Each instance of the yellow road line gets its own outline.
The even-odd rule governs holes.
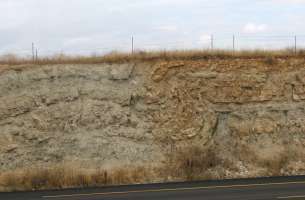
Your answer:
[[[301,196],[291,196],[281,197],[277,197],[277,199],[293,199],[304,198],[305,200],[305,195]]]
[[[291,182],[271,183],[252,184],[244,185],[233,185],[215,186],[195,187],[178,188],[166,189],[154,189],[142,190],[138,190],[119,192],[114,192],[94,193],[89,193],[69,194],[63,195],[45,196],[41,196],[44,198],[53,198],[72,197],[90,196],[105,195],[117,195],[128,194],[137,193],[156,192],[161,192],[180,191],[194,190],[209,189],[228,188],[248,187],[263,186],[281,185],[300,184],[305,184],[305,181],[301,181],[299,182]]]

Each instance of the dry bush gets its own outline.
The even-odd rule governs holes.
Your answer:
[[[287,164],[289,159],[287,155],[288,154],[281,153],[283,154],[275,155],[273,159],[265,160],[257,160],[257,163],[259,166],[264,168],[266,172],[265,176],[278,176],[282,175],[282,170],[286,165]]]
[[[238,142],[235,146],[231,154],[235,156],[236,159],[241,161],[245,166],[256,169],[258,172],[259,170],[259,176],[277,176],[281,175],[282,168],[286,165],[289,159],[289,154],[288,150],[282,151],[271,151],[268,155],[262,156],[259,148],[251,148],[246,144],[242,144]]]
[[[27,61],[23,59],[18,57],[17,55],[13,54],[6,54],[1,56],[0,57],[0,63],[10,65],[14,65],[16,63],[23,62],[27,62]]]
[[[211,148],[207,148],[199,146],[189,146],[191,147],[180,148],[176,151],[168,155],[169,157],[168,161],[166,164],[166,168],[167,168],[166,172],[170,174],[174,179],[176,178],[180,180],[197,180],[208,179],[213,178],[209,170],[221,165],[222,161],[217,155],[215,149]]]
[[[277,64],[277,59],[272,56],[269,56],[264,59],[264,63],[268,65],[273,65]]]
[[[304,151],[302,146],[293,145],[285,147],[285,150],[279,153],[274,155],[272,159],[266,160],[265,159],[261,160],[257,159],[257,161],[256,161],[260,167],[262,167],[266,170],[267,174],[265,175],[270,176],[276,176],[285,175],[285,173],[287,173],[287,167],[292,163],[296,163],[300,161],[304,161]],[[296,169],[290,169],[289,171],[293,171]]]

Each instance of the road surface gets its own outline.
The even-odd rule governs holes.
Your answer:
[[[246,179],[241,179],[217,181],[204,181],[181,183],[152,184],[142,185],[136,185],[111,187],[80,189],[72,189],[48,191],[24,192],[0,193],[0,199],[3,200],[111,200],[193,200],[274,200],[279,199],[296,200],[305,200],[305,176],[296,176],[292,177],[276,177],[268,178]]]

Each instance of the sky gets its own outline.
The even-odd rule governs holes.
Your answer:
[[[0,54],[14,53],[20,55],[30,55],[33,41],[40,55],[51,55],[59,53],[76,54],[98,54],[115,50],[122,51],[131,51],[131,38],[134,37],[134,48],[140,50],[211,48],[211,34],[214,40],[214,48],[232,48],[232,35],[236,36],[236,48],[283,48],[294,44],[294,35],[297,35],[298,46],[305,46],[305,0],[17,0],[16,0],[0,0]]]

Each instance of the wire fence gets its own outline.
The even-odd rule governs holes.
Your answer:
[[[70,55],[103,55],[115,51],[132,53],[136,51],[158,51],[163,50],[167,51],[178,50],[229,50],[233,51],[248,50],[274,50],[289,49],[295,52],[301,49],[305,49],[305,35],[228,35],[224,36],[210,35],[204,35],[199,40],[191,39],[183,39],[175,41],[159,42],[151,42],[144,39],[137,39],[137,37],[132,37],[124,42],[122,42],[118,45],[100,45],[85,47],[75,47],[77,46],[54,49],[49,49],[41,47],[38,43],[32,43],[32,46],[27,49],[13,49],[0,53],[2,55],[10,53],[20,57],[33,57],[33,58],[57,55],[61,54]]]

